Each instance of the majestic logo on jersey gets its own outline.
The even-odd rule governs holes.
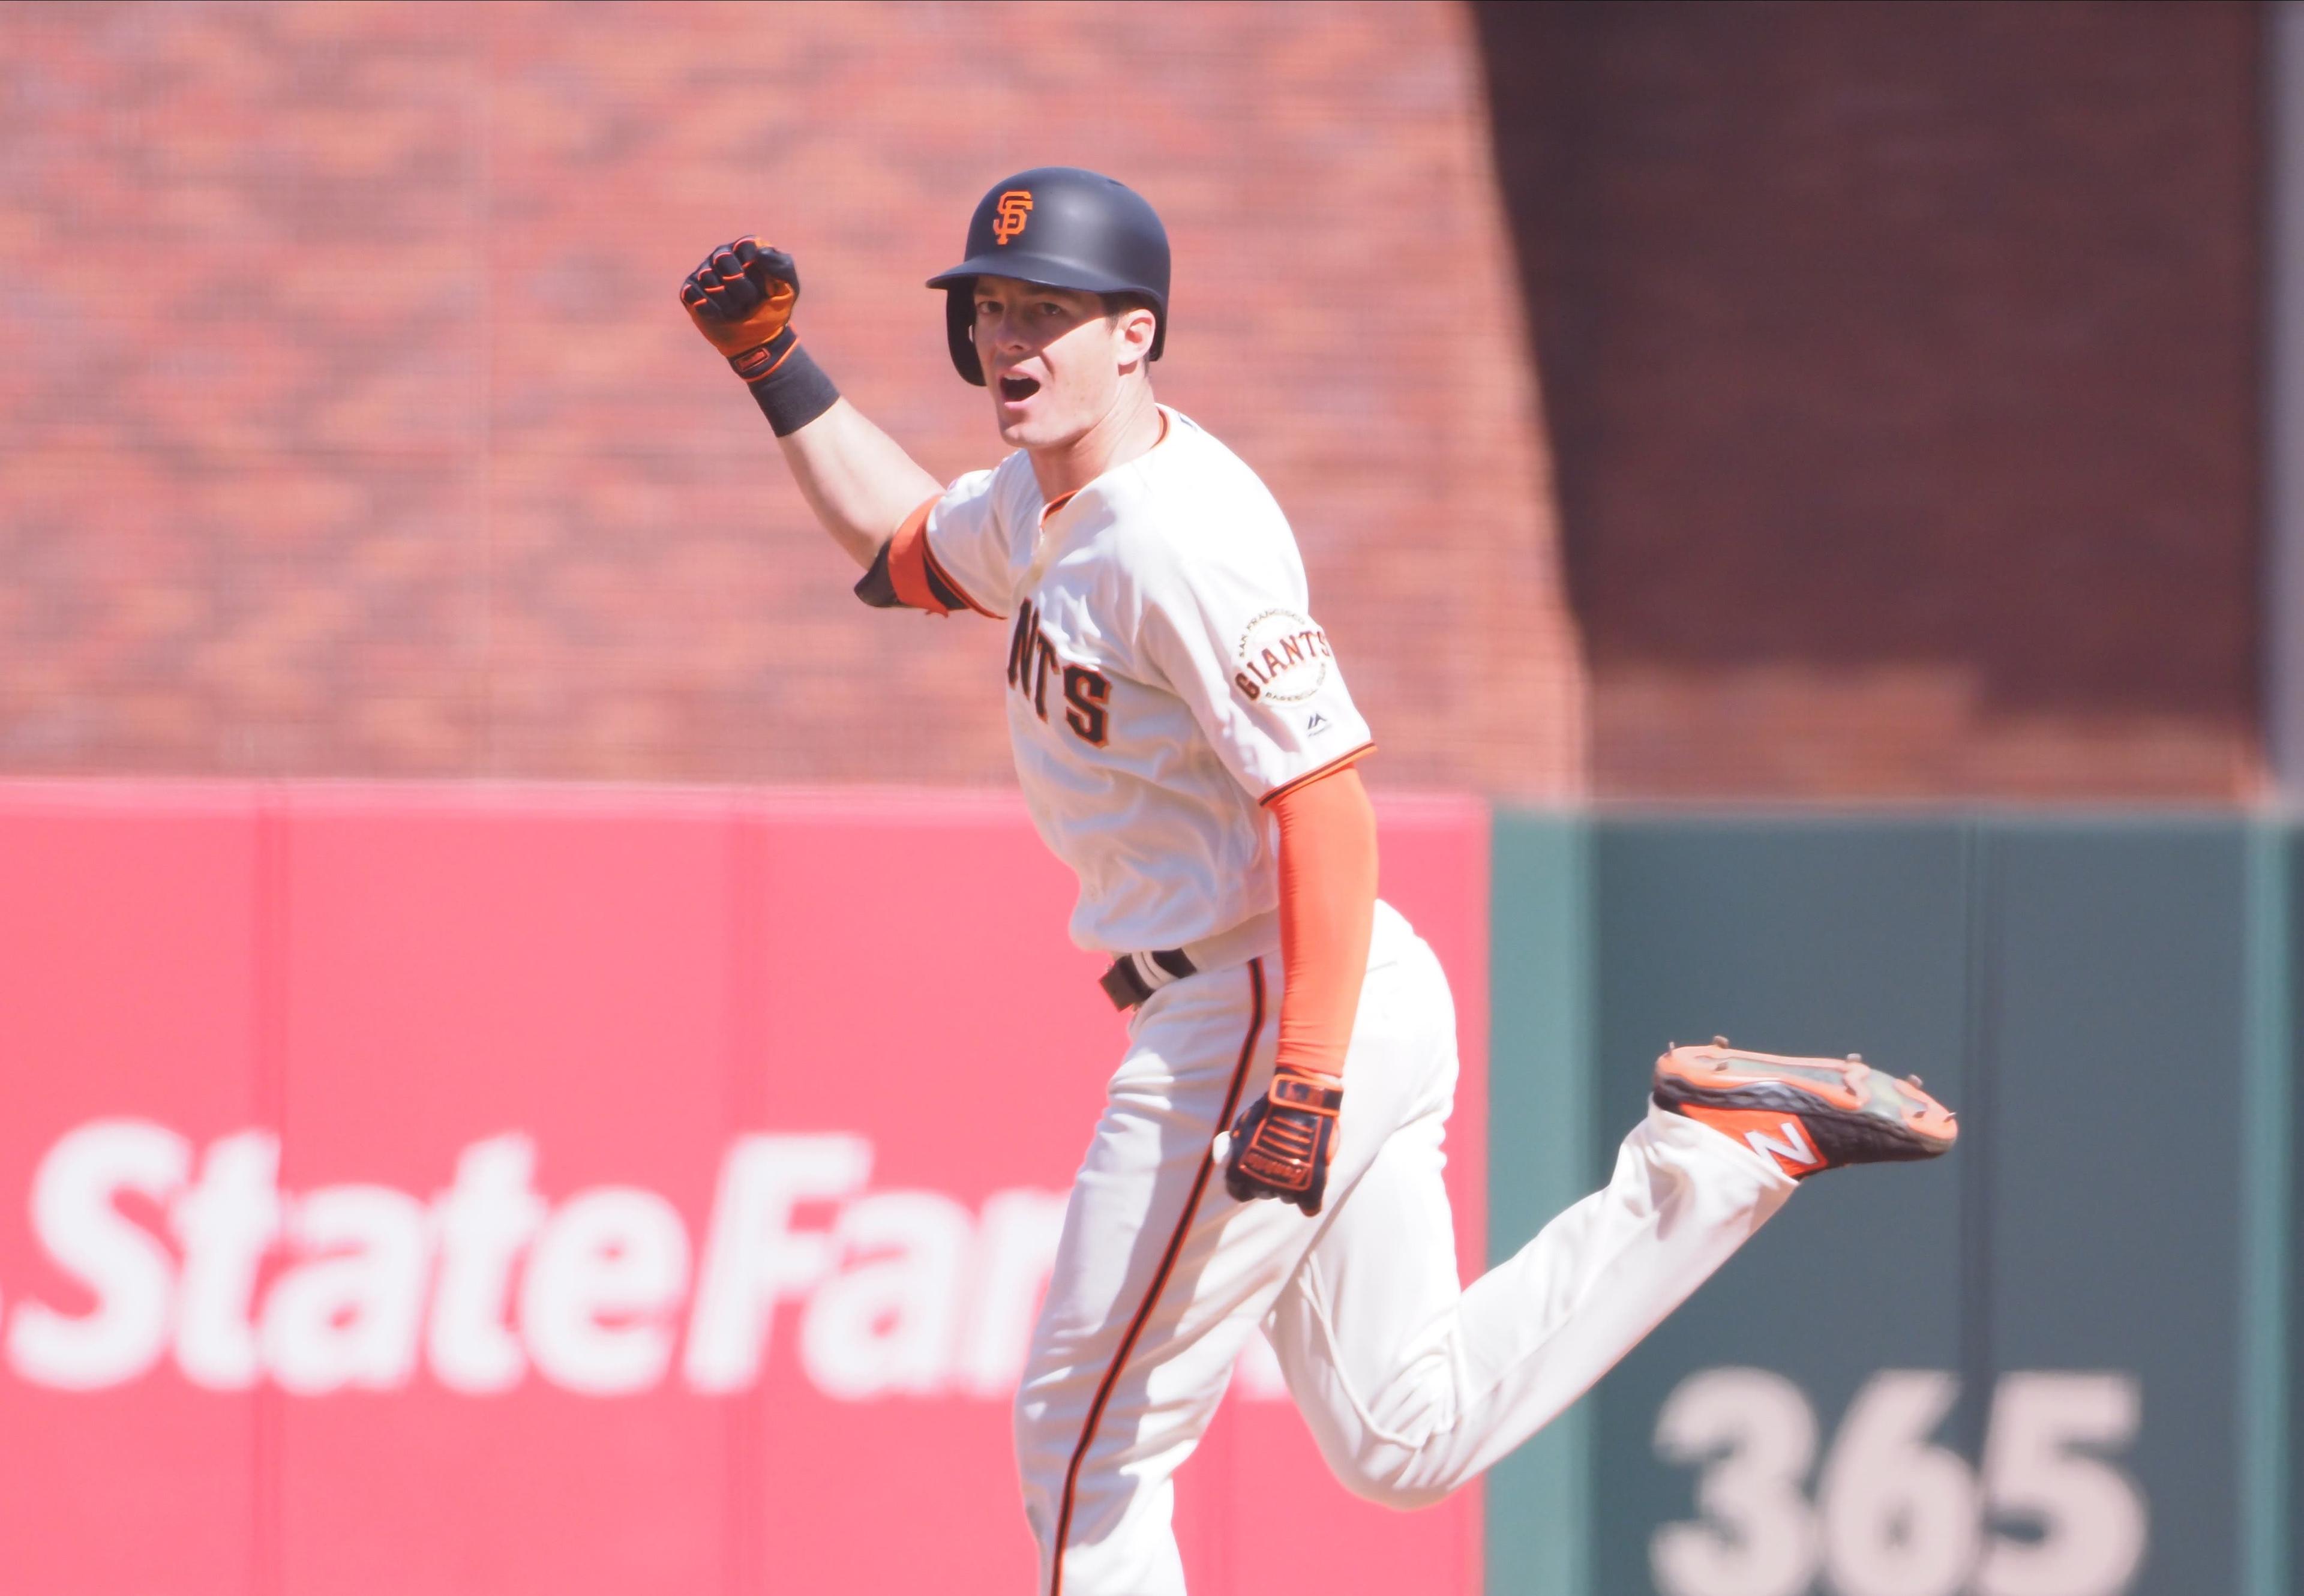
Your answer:
[[[1051,641],[1038,625],[1038,613],[1029,599],[1020,607],[1008,658],[1007,679],[1010,687],[1023,695],[1043,722],[1048,719],[1047,685],[1052,672],[1060,677],[1066,726],[1083,741],[1096,747],[1106,746],[1109,734],[1108,704],[1111,693],[1110,681],[1092,667],[1061,661]]]
[[[1310,698],[1326,684],[1334,656],[1324,632],[1308,617],[1291,611],[1274,609],[1257,616],[1241,633],[1237,651],[1241,669],[1233,677],[1233,684],[1246,699],[1291,704]]]
[[[1035,207],[1031,194],[1027,189],[1004,191],[997,203],[993,230],[995,243],[1003,247],[1024,230],[1029,214]]]

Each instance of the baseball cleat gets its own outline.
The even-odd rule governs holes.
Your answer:
[[[1895,1077],[1867,1065],[1857,1054],[1843,1059],[1783,1057],[1737,1049],[1718,1037],[1708,1046],[1673,1046],[1656,1061],[1653,1095],[1657,1106],[1710,1125],[1773,1160],[1794,1180],[1844,1165],[1929,1159],[1949,1150],[1958,1135],[1953,1114],[1922,1090],[1918,1076]]]

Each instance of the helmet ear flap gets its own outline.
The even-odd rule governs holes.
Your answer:
[[[946,318],[949,351],[955,369],[966,382],[981,388],[987,383],[979,356],[973,344],[974,303],[973,279],[947,287]]]

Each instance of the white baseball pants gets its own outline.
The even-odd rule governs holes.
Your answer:
[[[1457,1075],[1453,1003],[1437,959],[1399,915],[1382,904],[1347,1066],[1345,1103],[1323,1213],[1313,1218],[1274,1200],[1237,1204],[1226,1193],[1211,1140],[1269,1080],[1281,989],[1276,955],[1163,987],[1140,1007],[1074,1189],[1014,1413],[1020,1468],[1046,1596],[1179,1596],[1185,1585],[1172,1528],[1173,1477],[1211,1420],[1252,1328],[1265,1324],[1293,1396],[1331,1468],[1354,1493],[1402,1508],[1428,1505],[1481,1473],[1570,1405],[1779,1208],[1793,1184],[1770,1161],[1695,1121],[1655,1110],[1623,1142],[1611,1183],[1553,1220],[1519,1253],[1462,1288],[1442,1173],[1444,1133]]]

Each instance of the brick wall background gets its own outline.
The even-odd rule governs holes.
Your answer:
[[[1494,87],[1499,156],[1534,309],[1561,468],[1571,590],[1591,658],[1596,789],[1619,796],[2233,798],[2257,784],[2255,178],[2257,20],[2242,4],[1961,4],[1487,5],[1479,13]]]
[[[757,413],[676,309],[678,279],[711,244],[757,227],[794,249],[803,272],[802,331],[850,396],[947,478],[998,456],[983,396],[951,374],[928,275],[953,258],[975,198],[1009,171],[1055,161],[1107,169],[1162,208],[1177,245],[1176,323],[1156,386],[1264,472],[1299,529],[1318,608],[1385,749],[1370,779],[1559,796],[1580,786],[1583,688],[1558,583],[1547,470],[1491,159],[1473,21],[1456,6],[0,6],[0,770],[779,780],[1006,781],[997,627],[867,613],[845,590],[855,573],[808,519]]]
[[[1062,159],[1114,171],[1163,208],[1179,250],[1175,335],[1158,386],[1263,471],[1298,524],[1318,604],[1385,748],[1372,781],[1560,797],[1607,797],[2232,799],[2256,787],[2255,12],[2153,4],[484,6],[0,6],[0,771],[1006,782],[995,627],[868,615],[794,493],[761,423],[675,310],[673,285],[710,243],[760,227],[800,255],[805,334],[851,395],[946,477],[995,457],[981,396],[949,374],[926,274],[948,261],[982,187],[1020,166]]]

